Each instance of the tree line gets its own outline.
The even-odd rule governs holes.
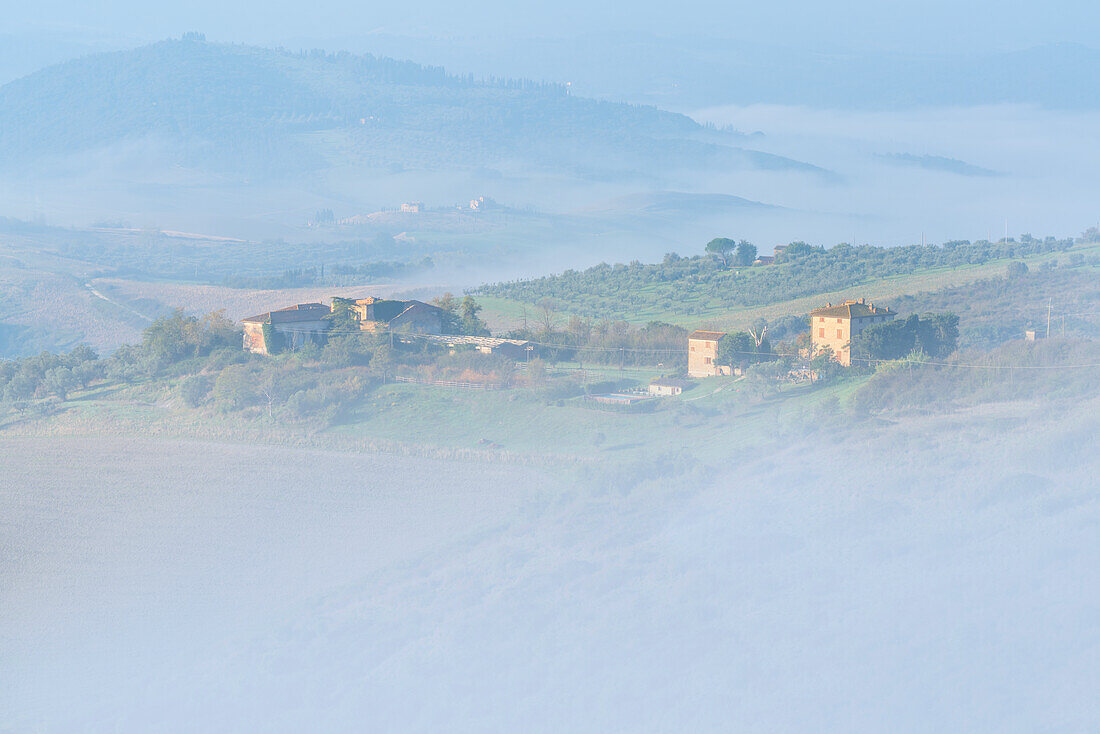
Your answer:
[[[921,270],[983,264],[997,259],[1025,257],[1066,251],[1075,245],[1073,239],[1021,237],[1019,241],[987,242],[952,241],[939,245],[914,245],[889,248],[840,244],[827,249],[799,241],[790,243],[775,257],[775,265],[752,267],[748,257],[757,255],[750,243],[721,237],[710,242],[703,255],[684,257],[671,252],[659,263],[600,264],[581,271],[569,269],[559,274],[482,286],[475,292],[537,305],[547,299],[569,304],[571,311],[592,318],[628,318],[642,310],[688,315],[707,313],[714,309],[763,305],[851,287],[871,279],[908,274]]]

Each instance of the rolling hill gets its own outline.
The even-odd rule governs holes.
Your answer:
[[[484,168],[507,171],[564,173],[598,179],[654,174],[675,168],[779,170],[825,173],[812,165],[742,147],[744,136],[704,127],[685,116],[648,107],[571,96],[565,86],[520,80],[480,79],[450,75],[441,68],[367,55],[289,51],[209,42],[195,35],[124,51],[91,55],[44,69],[0,86],[0,157],[8,168],[128,146],[167,164],[237,175],[288,175],[339,166],[397,171]]]

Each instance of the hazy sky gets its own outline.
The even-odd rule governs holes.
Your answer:
[[[222,0],[192,0],[186,3],[152,4],[144,0],[117,0],[95,3],[72,0],[43,0],[37,3],[10,4],[0,22],[0,34],[33,31],[91,31],[159,38],[199,29],[213,39],[259,42],[289,37],[350,35],[376,32],[445,35],[564,35],[610,31],[698,34],[816,47],[884,48],[909,51],[954,51],[1015,48],[1065,41],[1095,45],[1095,29],[1100,23],[1100,5],[1090,0],[1051,0],[1047,2],[992,0],[845,0],[839,3],[822,3],[815,0],[775,0],[749,3],[724,0],[696,0],[674,3],[656,0],[604,3],[576,0],[517,3],[512,0],[484,0],[477,2],[364,3],[359,0],[273,0],[227,3]]]

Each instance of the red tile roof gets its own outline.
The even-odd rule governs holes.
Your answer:
[[[817,316],[836,317],[849,319],[858,318],[866,318],[874,316],[882,316],[895,315],[897,314],[887,307],[875,306],[873,304],[864,302],[864,299],[846,301],[842,304],[836,305],[827,304],[823,307],[810,312],[811,317]]]
[[[330,308],[320,303],[307,303],[292,306],[241,319],[243,323],[286,323],[318,320],[331,313]]]

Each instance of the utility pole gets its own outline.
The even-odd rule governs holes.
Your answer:
[[[1048,302],[1048,312],[1046,334],[1046,336],[1049,340],[1050,334],[1051,315],[1052,303],[1052,296]]]

